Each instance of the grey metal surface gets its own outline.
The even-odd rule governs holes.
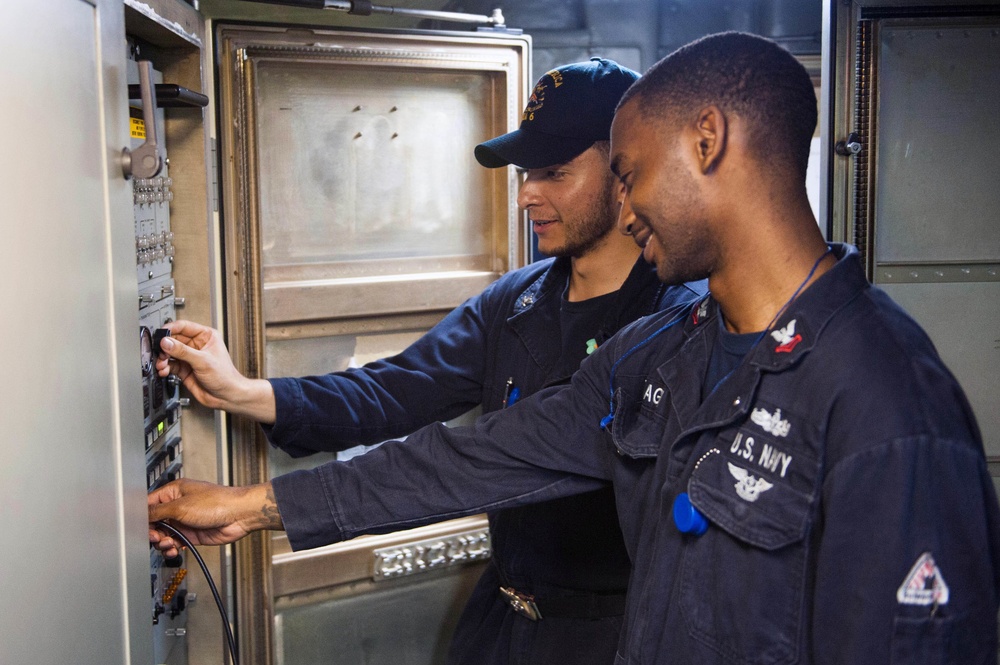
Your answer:
[[[489,71],[447,71],[398,63],[389,66],[361,63],[350,65],[316,59],[316,54],[305,50],[297,57],[270,58],[266,51],[255,56],[257,137],[260,181],[264,317],[268,323],[356,317],[450,309],[466,295],[479,292],[498,275],[489,172],[475,163],[471,147],[496,133],[495,74]]]
[[[348,541],[305,551],[292,552],[286,536],[277,534],[272,543],[273,551],[272,573],[275,600],[286,607],[318,602],[326,598],[354,595],[375,587],[354,588],[359,583],[376,581],[376,568],[380,562],[379,551],[410,549],[410,558],[417,554],[413,549],[415,545],[456,544],[468,554],[470,550],[480,558],[487,556],[490,547],[487,515],[476,515],[386,534],[361,537]],[[452,563],[459,564],[457,557],[461,552],[456,550],[451,553]],[[476,565],[475,557],[465,556],[465,564]],[[336,565],[330,565],[330,557],[336,555]],[[455,539],[465,537],[464,543]]]
[[[1000,456],[1000,384],[997,379],[1000,375],[1000,282],[980,283],[946,283],[884,284],[880,286],[921,324],[934,342],[939,354],[962,385],[976,414],[988,455]]]
[[[534,38],[534,65],[532,69],[532,82],[554,67],[597,55],[613,59],[638,71],[643,72],[661,57],[690,41],[710,33],[728,30],[740,30],[773,37],[795,54],[818,54],[821,46],[821,19],[823,0],[675,0],[553,0],[448,0],[442,5],[448,9],[487,12],[494,7],[502,7],[508,26],[523,29]]]
[[[488,271],[457,271],[429,273],[425,271],[411,274],[357,278],[340,278],[268,283],[263,288],[262,301],[268,324],[359,317],[432,311],[449,311],[457,304],[458,294],[465,296],[478,293],[495,280],[499,273]]]
[[[443,568],[463,565],[475,561],[488,561],[492,555],[489,527],[485,525],[477,529],[461,532],[445,537],[433,537],[378,549],[374,551],[373,577],[374,581],[383,581],[405,576],[420,575]]]
[[[877,266],[874,277],[874,281],[881,284],[890,283],[929,283],[964,282],[993,282],[1000,281],[1000,264],[984,263],[969,264],[933,263],[922,263],[916,264],[894,263]]]
[[[487,215],[488,172],[476,164],[471,147],[492,135],[491,74],[396,67],[358,66],[318,62],[262,59],[256,67],[259,159],[261,182],[262,265],[266,266],[361,261],[372,259],[453,256],[466,256],[470,270],[489,266],[491,230],[482,228]]]
[[[413,332],[417,319],[426,324],[523,260],[523,231],[517,227],[514,169],[485,170],[473,160],[474,144],[516,127],[524,101],[530,39],[491,35],[399,34],[220,26],[217,33],[225,65],[220,66],[221,109],[234,121],[223,126],[223,172],[228,264],[237,267],[227,286],[228,300],[243,307],[229,309],[229,334],[247,344],[233,348],[238,366],[251,375],[297,375],[335,370],[351,354],[362,364],[368,354],[358,352],[368,331]],[[357,598],[349,603],[376,611],[370,628],[351,622],[350,640],[331,649],[323,627],[315,639],[282,616],[289,601],[254,583],[240,594],[241,642],[252,633],[263,649],[273,641],[275,662],[321,663],[352,648],[382,652],[409,629],[425,640],[452,619],[465,600],[446,589],[436,611],[379,616],[379,598]],[[256,482],[284,469],[253,429],[239,426],[232,439],[240,453],[233,465],[238,482]],[[332,612],[337,626],[348,626],[329,597],[363,591],[348,581],[295,599],[296,606],[322,624]],[[342,550],[323,551],[320,556],[273,562],[281,579],[309,577],[309,564],[337,572],[349,567]],[[258,549],[236,547],[239,565],[268,582],[272,572],[271,540]],[[403,342],[380,349],[379,357],[403,349]],[[259,608],[273,598],[276,620]],[[328,456],[318,455],[302,461],[311,467]],[[351,651],[343,662],[366,662]],[[372,557],[365,557],[366,577],[371,577]],[[385,296],[394,297],[398,305],[387,310]]]
[[[401,333],[357,335],[352,334],[315,337],[306,337],[284,340],[269,340],[265,347],[267,370],[270,376],[300,376],[322,374],[344,370],[351,366],[358,366],[375,359],[392,355],[400,351],[418,338],[421,333]],[[268,455],[269,476],[273,478],[293,471],[309,469],[326,462],[346,457],[342,454],[322,453],[299,458],[293,458],[278,448],[270,447]]]
[[[0,152],[0,197],[3,201],[3,241],[0,245],[0,294],[6,313],[0,339],[5,349],[4,385],[0,392],[0,454],[0,522],[6,562],[0,601],[0,663],[78,663],[96,665],[150,662],[148,548],[145,541],[143,463],[141,401],[136,392],[139,385],[134,246],[129,221],[131,193],[114,158],[128,142],[121,5],[107,0],[8,0],[0,4],[0,83],[8,96],[0,108],[3,148]]]
[[[474,14],[459,12],[445,12],[433,10],[415,9],[393,6],[368,4],[362,8],[360,2],[357,8],[352,0],[324,0],[324,9],[347,12],[358,15],[369,16],[373,14],[382,14],[407,16],[418,19],[438,20],[451,22],[480,24],[497,26],[501,27],[506,24],[501,10],[496,8],[490,15]],[[302,2],[302,6],[313,7],[312,2]]]
[[[872,178],[874,186],[874,279],[923,325],[967,393],[975,410],[989,455],[1000,455],[1000,393],[996,381],[1000,367],[1000,286],[997,263],[1000,259],[1000,170],[996,166],[996,155],[1000,149],[1000,128],[995,119],[1000,100],[1000,18],[970,19],[894,19],[877,23],[877,99],[875,121],[876,150]]]
[[[276,606],[275,629],[275,665],[334,663],[377,665],[431,665],[443,662],[457,618],[483,567],[477,566],[462,566],[396,580],[357,586],[346,595],[324,599],[314,594],[315,604],[288,604],[281,602]]]
[[[400,284],[400,274],[451,273],[449,309],[471,295],[460,282],[464,271],[501,273],[523,261],[523,232],[515,226],[514,169],[486,171],[473,162],[473,143],[516,127],[525,92],[531,38],[436,33],[400,34],[220,26],[217,33],[224,65],[220,67],[221,109],[234,121],[222,127],[224,189],[227,266],[237,266],[227,285],[228,302],[243,305],[229,310],[229,333],[246,344],[232,348],[237,365],[250,375],[275,374],[267,357],[270,342],[331,335],[354,335],[368,330],[403,331],[407,323],[434,320],[434,313],[410,311],[386,316],[370,306],[366,315],[346,319],[335,305],[307,315],[323,318],[274,324],[264,290],[282,284],[308,288],[342,286],[354,280]],[[271,540],[236,548],[238,564],[258,578],[240,591],[241,642],[251,635],[261,655],[283,641],[281,622],[271,621]],[[258,429],[238,422],[231,441],[240,454],[234,462],[234,476],[240,483],[263,481],[270,475],[269,447],[258,437]],[[296,84],[285,90],[295,92],[283,102],[279,83],[287,66],[312,87]],[[310,358],[298,373],[324,371],[322,349]],[[287,160],[289,172],[276,167],[274,159],[297,147],[299,160]],[[304,109],[312,113],[309,123],[297,125],[288,119]],[[320,564],[340,570],[343,559],[329,554]],[[270,106],[261,103],[261,86],[277,94]],[[431,614],[421,632],[436,631]],[[279,205],[283,185],[293,194]],[[367,294],[357,293],[357,302],[371,303]],[[472,102],[459,99],[466,90]]]
[[[878,44],[877,161],[875,168],[875,258],[877,262],[943,262],[1000,261],[1000,167],[996,161],[1000,150],[1000,123],[996,122],[1000,102],[1000,18],[955,24],[943,21],[881,21]]]

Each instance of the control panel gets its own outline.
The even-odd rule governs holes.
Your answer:
[[[182,401],[175,377],[160,378],[154,369],[160,341],[167,332],[162,327],[176,317],[176,308],[184,303],[176,296],[172,270],[175,254],[170,223],[170,206],[173,196],[164,132],[165,115],[162,108],[154,108],[154,126],[148,126],[149,113],[144,114],[142,98],[130,100],[131,151],[134,156],[151,139],[162,159],[158,168],[149,169],[132,177],[140,347],[139,368],[141,382],[144,428],[144,441],[135,443],[145,449],[147,487],[151,490],[183,475],[183,443],[180,426]],[[188,604],[193,600],[185,580],[187,573],[186,551],[174,559],[167,559],[154,548],[150,548],[151,620],[153,633],[154,661],[155,665],[181,665],[187,663],[186,625]],[[139,86],[143,77],[147,86],[162,82],[162,75],[148,63],[136,58],[133,45],[128,63],[128,81],[131,86]],[[140,75],[141,66],[150,76]]]

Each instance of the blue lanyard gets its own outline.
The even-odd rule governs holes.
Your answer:
[[[635,352],[647,345],[656,337],[681,321],[687,314],[687,309],[680,315],[666,324],[632,347],[615,362],[611,369],[609,383],[609,413],[601,419],[600,424],[601,429],[607,429],[614,419],[614,377],[618,366]],[[748,353],[747,356],[751,355],[759,343],[771,329],[774,324],[801,292],[813,276],[824,258],[833,251],[832,246],[827,245],[826,250],[815,262],[806,277],[800,284],[791,296],[776,313],[767,326],[760,334]],[[720,384],[725,381],[738,367],[725,376],[719,383]]]
[[[688,309],[685,309],[681,314],[666,324],[632,347],[615,362],[611,369],[609,381],[609,413],[601,419],[600,424],[601,429],[606,429],[610,425],[614,418],[614,378],[617,367],[635,352],[647,345],[656,337],[681,321],[687,316]]]

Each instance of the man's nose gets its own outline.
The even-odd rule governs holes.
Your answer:
[[[523,211],[539,204],[540,198],[537,186],[528,176],[521,184],[518,190],[517,200],[517,204]]]

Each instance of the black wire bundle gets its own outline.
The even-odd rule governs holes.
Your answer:
[[[233,665],[239,665],[239,661],[235,641],[226,610],[213,579],[206,565],[198,551],[186,537],[177,529],[163,521],[157,521],[154,526],[168,532],[174,537],[180,540],[195,557],[208,583],[222,618],[230,656]]]

